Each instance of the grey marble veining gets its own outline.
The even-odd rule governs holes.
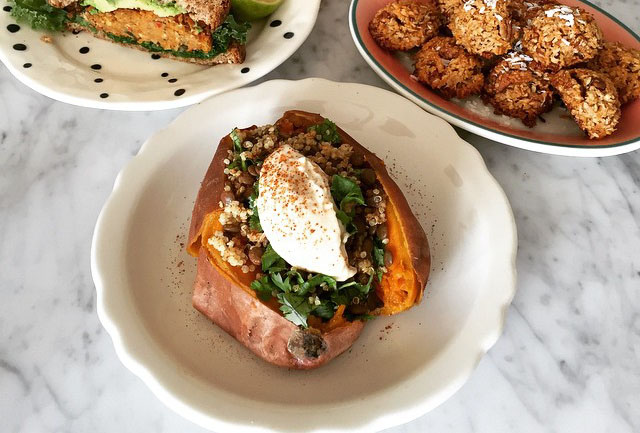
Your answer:
[[[390,430],[394,432],[580,432],[639,433],[640,427],[640,152],[602,159],[581,159],[549,156],[510,148],[459,130],[460,135],[479,149],[490,169],[503,186],[513,206],[519,231],[518,292],[508,314],[504,334],[461,390],[443,405],[412,423]],[[95,292],[89,270],[89,250],[94,223],[119,171],[152,132],[169,123],[181,110],[146,113],[120,113],[79,108],[49,100],[25,87],[0,66],[0,432],[198,432],[202,430],[165,408],[137,378],[121,365],[95,314]],[[325,0],[316,29],[295,55],[264,79],[312,77],[365,83],[387,88],[358,55],[347,30],[347,0]],[[636,0],[596,2],[638,33],[640,29],[640,3]]]

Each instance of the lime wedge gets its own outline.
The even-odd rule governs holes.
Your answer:
[[[281,5],[284,0],[231,0],[233,15],[239,19],[245,21],[254,21],[265,17],[271,14]]]

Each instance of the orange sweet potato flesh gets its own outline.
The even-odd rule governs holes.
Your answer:
[[[328,323],[309,317],[310,331],[305,331],[304,336],[322,344],[322,350],[313,353],[297,350],[294,343],[302,331],[281,315],[276,301],[265,303],[259,300],[249,285],[256,278],[254,273],[245,273],[223,261],[218,252],[206,243],[215,231],[222,229],[218,219],[220,213],[219,200],[224,187],[224,160],[232,146],[232,139],[226,135],[221,141],[202,182],[193,210],[187,250],[191,255],[198,257],[197,272],[192,299],[194,307],[264,360],[279,366],[300,369],[309,369],[319,367],[348,349],[358,337],[364,326],[362,321],[350,322],[343,318],[344,306],[340,308]],[[393,264],[389,267],[377,289],[377,293],[384,305],[373,314],[389,315],[401,312],[421,301],[430,270],[430,256],[427,238],[400,189],[387,173],[383,161],[367,150],[338,127],[342,141],[353,146],[355,152],[360,152],[376,173],[377,178],[387,194],[387,222],[389,242],[386,247],[393,257]],[[287,112],[276,122],[281,133],[293,133],[323,122],[324,118],[320,115],[296,110]]]

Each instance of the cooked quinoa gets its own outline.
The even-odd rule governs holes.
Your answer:
[[[259,228],[252,225],[251,200],[255,200],[255,191],[263,161],[276,149],[284,145],[290,146],[317,164],[329,176],[338,175],[354,181],[361,189],[366,205],[354,207],[353,223],[357,231],[349,237],[346,247],[350,265],[359,270],[354,279],[364,285],[376,271],[372,256],[374,242],[387,243],[386,213],[387,197],[374,171],[359,152],[355,152],[352,146],[346,143],[336,144],[326,140],[314,130],[298,133],[288,136],[282,133],[277,124],[258,127],[249,131],[234,130],[242,145],[242,153],[230,149],[224,162],[225,185],[218,204],[222,210],[218,219],[224,229],[215,233],[207,242],[220,253],[223,260],[233,266],[240,267],[243,273],[259,272],[262,256],[269,242]],[[388,256],[389,263],[393,260]]]
[[[615,130],[621,114],[620,104],[614,83],[604,74],[584,68],[559,71],[551,76],[551,83],[559,95],[574,119],[585,133],[592,139],[598,139],[612,134]]]
[[[589,64],[591,69],[604,73],[612,80],[618,92],[620,103],[624,104],[640,97],[640,50],[627,47],[618,42],[605,42],[603,48]]]
[[[464,48],[456,44],[453,37],[436,37],[425,44],[415,56],[414,61],[415,70],[414,75],[419,81],[440,92],[447,98],[455,97],[464,98],[480,92],[484,82],[484,77],[482,73],[482,62],[475,56],[466,52]]]
[[[503,114],[520,119],[527,127],[535,127],[537,116],[550,110],[553,102],[553,93],[548,81],[545,77],[529,68],[532,58],[520,52],[511,52],[505,56],[493,67],[486,80],[482,99],[487,103],[492,105],[496,114]]]
[[[538,10],[528,26],[523,30],[522,44],[524,52],[535,60],[542,68],[554,71],[588,61],[593,58],[601,47],[603,38],[602,33],[593,16],[580,8],[575,8],[563,5],[545,4]]]
[[[487,58],[504,54],[511,49],[514,41],[514,32],[508,7],[508,0],[467,0],[456,8],[453,18],[448,25],[457,43],[463,47],[469,52]]]
[[[425,2],[417,0],[399,0],[388,4],[377,12],[369,25],[369,32],[378,45],[386,49],[404,51],[419,47],[427,40],[437,35],[441,20],[440,12],[432,0]]]

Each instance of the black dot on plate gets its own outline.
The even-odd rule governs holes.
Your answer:
[[[13,45],[13,49],[17,51],[25,51],[27,48],[27,46],[21,43],[18,43]]]
[[[250,68],[249,67],[245,67],[241,69],[241,73],[245,74],[249,72],[250,70]]]
[[[185,89],[179,89],[174,92],[175,97],[176,96],[180,96],[184,94],[185,93]]]
[[[172,78],[167,81],[170,83],[174,83],[178,81],[178,79],[176,78]]]
[[[11,6],[5,6],[4,5],[3,10],[7,12],[11,12],[12,8]]]
[[[80,33],[82,31],[78,30],[72,30],[72,34],[76,35]]]
[[[87,54],[90,50],[89,47],[85,47],[87,46],[83,47],[79,49],[79,53],[83,54]]]
[[[104,80],[101,78],[97,78],[93,80],[95,81],[93,82],[98,83],[102,83]]]
[[[161,77],[167,77],[169,74],[166,72],[165,72],[161,74]]]
[[[293,32],[287,32],[282,36],[286,39],[289,39],[293,38],[294,34]]]
[[[151,57],[152,59],[156,60],[161,58],[162,57],[158,54],[152,54]]]
[[[91,69],[98,70],[99,70],[103,67],[99,64],[93,64],[92,66],[91,64]]]
[[[16,24],[10,24],[7,26],[7,30],[12,33],[15,33],[19,31],[20,30],[20,26]]]
[[[23,68],[29,68],[33,65],[30,63],[25,63],[24,65],[23,63]]]
[[[108,97],[110,95],[107,93],[101,93],[100,96],[100,98],[104,99]]]
[[[277,27],[281,25],[283,23],[279,20],[273,20],[272,22],[271,20],[270,26],[273,27]]]

